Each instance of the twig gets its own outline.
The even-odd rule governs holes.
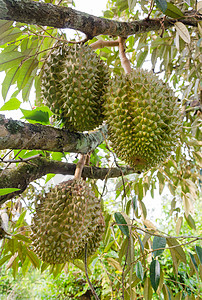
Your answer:
[[[129,251],[130,243],[130,238],[128,238],[128,243],[126,255],[125,260],[124,266],[122,272],[122,299],[124,300],[125,296],[124,298],[124,289],[125,291],[124,286],[124,275],[127,262],[128,255]]]
[[[149,19],[154,6],[154,2],[155,1],[151,0],[151,2],[149,10],[148,15],[146,19]]]
[[[85,268],[85,273],[88,283],[93,295],[94,296],[96,300],[100,300],[92,284],[88,275],[87,264],[87,244],[85,244],[85,256],[84,260]]]
[[[12,149],[10,150],[3,156],[2,160],[4,160],[6,157],[7,156],[13,151]]]
[[[124,69],[126,74],[127,74],[131,73],[132,69],[130,63],[130,62],[127,57],[126,58],[124,43],[125,45],[125,39],[123,37],[119,37],[118,42],[119,40],[119,53],[121,61],[121,64],[123,68]]]
[[[105,138],[106,146],[107,150],[111,153],[112,153],[113,157],[114,157],[114,161],[116,166],[120,171],[122,180],[124,193],[124,197],[126,198],[126,194],[127,196],[126,191],[124,177],[124,176],[123,172],[121,168],[117,162],[116,157],[113,151],[111,151],[107,143],[106,139]]]
[[[177,281],[170,279],[172,278],[166,278],[164,275],[165,280],[173,282],[182,286],[183,290],[185,286],[186,287],[190,289],[191,291],[195,293],[199,296],[201,295],[196,291],[198,290],[191,289],[193,288],[189,286],[184,283]]]
[[[86,157],[86,155],[82,154],[80,157],[80,159],[77,164],[76,167],[74,178],[74,179],[79,180],[81,177],[82,171],[85,163]]]
[[[1,176],[3,175],[6,169],[8,169],[9,165],[10,167],[11,162],[8,162],[8,163],[4,170],[2,171]],[[23,146],[17,153],[14,157],[14,160],[24,148]],[[36,133],[27,141],[26,145],[35,137]]]
[[[105,41],[101,40],[97,40],[97,41],[91,44],[90,43],[90,47],[94,50],[99,49],[106,47],[112,47],[119,46],[119,40]]]
[[[47,35],[39,34],[38,33],[33,31],[29,29],[26,30],[28,30],[34,35],[44,37],[44,38],[46,37],[54,39],[58,41],[61,41],[66,43],[77,44],[83,43],[87,41],[87,38],[84,39],[79,41],[68,41],[68,40],[56,37],[55,37],[52,35],[46,30],[41,26],[39,26],[42,30],[43,31],[46,33],[47,33]]]
[[[135,226],[132,224],[120,224],[118,225],[127,226],[131,226],[131,228],[141,231],[142,231],[150,235],[154,236],[163,237],[169,239],[169,238],[180,239],[194,239],[194,241],[197,240],[202,240],[202,237],[192,236],[171,236],[163,232],[163,234],[158,234],[153,232],[149,232],[148,229],[144,229],[137,226]],[[116,226],[117,224],[118,223],[114,223],[113,225],[112,223],[112,226]],[[157,230],[157,231],[161,232],[158,230]],[[152,227],[151,229],[153,229]]]
[[[13,163],[26,162],[30,160],[36,159],[37,158],[42,157],[42,154],[38,154],[33,156],[32,156],[24,159],[20,157],[19,158],[19,159],[14,160],[16,159],[5,160],[2,158],[0,158],[0,161],[3,163],[11,163],[9,164]]]

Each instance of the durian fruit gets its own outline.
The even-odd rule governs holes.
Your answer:
[[[107,68],[90,46],[84,45],[77,45],[69,46],[63,43],[51,53],[44,65],[41,83],[41,96],[43,101],[63,124],[64,127],[72,131],[85,131],[92,130],[102,124],[104,117],[103,113],[104,109],[103,104],[103,96],[105,93],[109,80],[109,73]]]
[[[105,226],[101,210],[100,204],[94,193],[84,180],[80,179],[81,180],[71,180],[61,183],[50,190],[45,196],[40,198],[40,203],[36,209],[36,212],[32,221],[32,243],[37,254],[43,261],[52,264],[60,264],[80,258],[84,258],[85,249],[85,245],[87,242],[88,255],[90,255],[98,248]]]
[[[123,160],[137,171],[145,171],[165,160],[174,148],[179,137],[181,119],[179,107],[175,96],[171,88],[151,72],[140,69],[132,71],[129,75],[114,76],[110,86],[106,95],[106,100],[105,111],[109,132],[109,139],[111,140],[114,151],[119,158]]]

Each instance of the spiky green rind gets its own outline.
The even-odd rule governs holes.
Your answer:
[[[33,219],[32,226],[32,241],[35,251],[42,260],[51,264],[59,264],[83,257],[85,246],[86,242],[88,246],[88,254],[91,255],[96,250],[99,245],[104,227],[104,222],[101,222],[102,218],[100,205],[94,193],[84,180],[70,180],[60,184],[55,187],[48,193],[40,199],[40,203],[36,209],[36,213]]]
[[[78,46],[80,45],[68,46],[63,44],[52,52],[44,65],[41,88],[43,101],[48,105],[57,118],[59,120],[63,123],[64,127],[73,131],[86,131],[91,130],[102,124],[104,117],[103,113],[104,109],[103,105],[104,101],[103,96],[105,94],[107,85],[109,80],[109,73],[107,68],[92,49],[88,46]]]
[[[168,157],[171,152],[175,147],[178,139],[181,125],[181,118],[178,104],[173,92],[164,82],[151,72],[140,70],[134,70],[131,74],[127,75],[117,76],[113,79],[106,95],[106,99],[105,112],[109,130],[109,139],[111,140],[113,148],[117,156],[133,167],[137,170],[142,171],[147,170],[157,165]]]

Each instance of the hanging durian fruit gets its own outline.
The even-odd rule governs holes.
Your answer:
[[[151,72],[146,71],[140,70],[133,70],[130,74],[119,76],[114,76],[110,86],[106,95],[106,99],[105,112],[107,120],[109,132],[109,139],[111,140],[113,149],[117,156],[123,160],[137,171],[145,171],[165,160],[174,148],[179,137],[181,118],[179,107],[175,96],[171,88]]]
[[[50,107],[51,111],[55,114],[57,119],[63,123],[64,127],[72,131],[86,131],[91,130],[102,124],[104,118],[103,111],[103,99],[109,79],[109,75],[108,70],[104,63],[100,60],[96,53],[87,45],[82,46],[78,45],[69,46],[65,44],[62,44],[51,53],[44,65],[41,84],[41,96],[44,103]]]
[[[80,259],[84,258],[85,248],[85,244],[87,244],[88,251],[88,255],[91,255],[98,247],[105,227],[103,216],[102,216],[100,204],[94,193],[85,181],[81,179],[79,180],[74,179],[64,182],[63,182],[51,189],[45,196],[40,198],[40,203],[36,209],[36,212],[32,222],[32,233],[31,237],[35,251],[43,261],[52,264],[59,264],[76,259]]]

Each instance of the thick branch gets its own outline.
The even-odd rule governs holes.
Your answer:
[[[23,149],[32,150],[34,149],[51,151],[58,152],[87,153],[92,151],[100,144],[104,141],[104,137],[107,137],[107,129],[105,125],[103,127],[91,133],[81,133],[71,132],[67,130],[63,129],[59,129],[49,126],[45,126],[40,124],[36,124],[24,123],[23,122],[4,118],[4,116],[0,115],[0,150],[5,149]]]
[[[63,7],[45,3],[23,0],[0,0],[0,19],[7,20],[16,21],[24,23],[48,26],[59,28],[69,28],[81,31],[86,34],[88,38],[92,38],[101,34],[115,36],[127,37],[136,33],[147,32],[153,30],[155,31],[161,29],[161,19],[148,19],[130,22],[120,22],[97,17],[73,9],[68,7]],[[179,20],[187,25],[197,26],[197,19],[200,20],[202,16],[198,13],[188,12],[185,17]],[[164,26],[165,29],[171,27],[176,20],[170,20],[165,17]]]
[[[0,188],[18,188],[21,190],[4,196],[0,196],[0,204],[4,203],[7,200],[12,198],[17,195],[21,194],[27,187],[29,183],[49,173],[68,175],[74,175],[76,167],[76,164],[56,161],[51,161],[44,158],[38,158],[33,160],[28,163],[23,162],[18,164],[18,166],[13,165],[0,173]],[[98,179],[113,178],[118,177],[122,175],[122,173],[125,175],[134,173],[136,171],[129,167],[121,168],[122,169],[116,168],[101,168],[88,166],[90,167],[84,166],[82,173],[82,177],[86,177],[94,179]]]

